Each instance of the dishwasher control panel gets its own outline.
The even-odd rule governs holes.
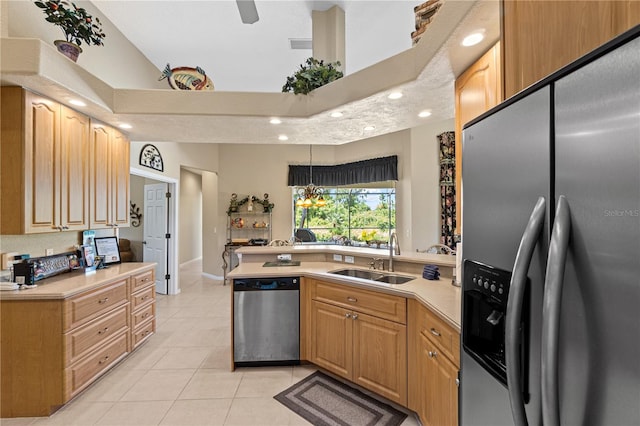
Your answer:
[[[245,291],[268,290],[299,290],[299,284],[300,280],[299,277],[282,277],[272,278],[266,277],[268,278],[258,278],[234,279],[233,284],[234,291]]]

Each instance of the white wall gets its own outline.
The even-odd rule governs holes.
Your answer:
[[[192,172],[185,169],[181,169],[180,180],[180,195],[179,206],[181,219],[179,225],[179,263],[182,264],[202,257],[202,218],[203,214],[202,191],[202,180],[201,175]]]
[[[166,82],[157,81],[162,72],[152,64],[94,5],[87,1],[76,1],[76,6],[85,8],[89,14],[100,19],[106,37],[103,39],[104,46],[88,46],[85,42],[80,46],[83,50],[77,62],[89,72],[105,82],[114,88],[167,89]],[[54,40],[64,39],[64,34],[61,28],[45,21],[46,15],[32,1],[18,0],[8,1],[2,0],[3,12],[7,3],[8,17],[2,12],[2,25],[8,20],[8,30],[6,35],[13,37],[36,38],[52,44]],[[5,35],[4,27],[1,34]]]
[[[219,211],[218,204],[218,174],[209,172],[202,172],[202,194],[203,212],[208,212],[208,214],[203,214],[202,221],[202,264],[204,273],[213,276],[221,277],[223,274],[222,268],[221,249],[225,243],[225,236],[224,229],[218,230],[218,217],[216,213]]]

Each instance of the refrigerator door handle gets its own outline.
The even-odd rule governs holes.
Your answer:
[[[544,197],[539,197],[534,207],[520,242],[513,268],[507,305],[505,329],[505,354],[507,382],[513,419],[516,426],[528,425],[522,392],[521,357],[520,353],[521,341],[521,321],[524,297],[528,270],[539,236],[542,231],[545,217],[545,207],[546,203]]]
[[[571,226],[570,212],[568,202],[564,196],[559,196],[553,228],[549,247],[543,301],[541,351],[542,410],[543,425],[548,426],[560,426],[558,374],[558,346],[560,319],[560,312],[564,274]]]

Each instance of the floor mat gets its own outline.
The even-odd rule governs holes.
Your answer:
[[[407,415],[391,406],[375,399],[358,390],[351,387],[318,371],[273,397],[314,425],[319,426],[395,426],[402,424]]]

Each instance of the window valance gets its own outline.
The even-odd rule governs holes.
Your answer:
[[[393,156],[383,157],[349,163],[330,166],[324,165],[312,165],[313,175],[313,184],[323,186],[335,186],[359,184],[375,182],[382,182],[392,180],[398,180],[398,169],[397,164],[398,158],[396,154]],[[310,183],[310,165],[289,165],[288,186],[304,186]]]

